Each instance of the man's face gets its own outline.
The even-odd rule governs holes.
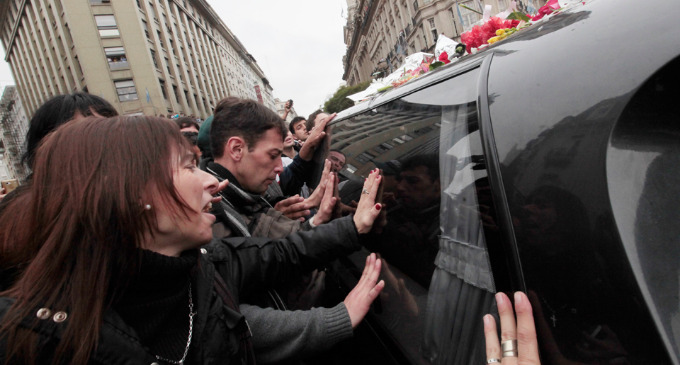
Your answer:
[[[331,163],[331,171],[336,173],[342,170],[346,162],[345,156],[343,154],[336,151],[331,151],[329,154],[329,159]]]
[[[272,128],[262,135],[262,137],[252,146],[244,148],[242,157],[239,166],[238,183],[247,191],[256,194],[261,194],[265,192],[270,184],[275,180],[277,175],[283,172],[281,156],[283,148],[283,139],[278,129]]]
[[[305,141],[308,138],[309,134],[306,127],[306,120],[299,120],[294,126],[294,134],[295,138],[301,141]]]
[[[397,198],[401,200],[402,204],[407,208],[417,210],[424,209],[437,203],[440,197],[440,185],[438,180],[433,181],[428,173],[428,168],[425,166],[417,166],[416,168],[400,172],[399,181],[397,188]]]
[[[199,133],[199,130],[193,125],[191,125],[180,129],[181,132],[192,132]]]
[[[293,146],[294,144],[294,137],[290,131],[288,131],[287,134],[286,138],[284,140],[284,148],[289,148]]]

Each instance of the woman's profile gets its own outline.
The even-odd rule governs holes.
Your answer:
[[[374,202],[380,175],[371,173],[364,186],[371,194],[363,194],[355,215],[279,240],[259,239],[255,245],[244,241],[226,245],[212,239],[211,227],[215,218],[210,212],[213,197],[224,185],[196,167],[196,160],[188,143],[174,124],[166,119],[150,117],[116,117],[107,119],[91,118],[66,123],[45,139],[35,154],[32,179],[24,190],[5,205],[0,213],[0,267],[17,269],[18,276],[9,289],[0,294],[0,361],[7,363],[198,363],[254,363],[247,322],[238,311],[239,295],[258,286],[288,279],[325,261],[359,248],[358,234],[368,232],[381,209]],[[381,261],[370,255],[361,280],[345,301],[353,324],[361,320],[385,283],[377,282]]]

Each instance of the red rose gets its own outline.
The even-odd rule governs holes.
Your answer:
[[[447,64],[451,62],[449,60],[448,57],[448,53],[444,51],[444,52],[441,53],[438,59],[440,61],[445,63],[443,64]]]

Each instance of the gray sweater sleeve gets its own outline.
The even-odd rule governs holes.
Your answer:
[[[298,358],[310,355],[327,349],[339,342],[352,336],[351,320],[343,302],[332,308],[315,308],[303,311],[283,311],[270,308],[262,308],[246,304],[242,304],[238,307],[247,320],[253,335],[252,342],[258,363],[270,363],[292,358]]]

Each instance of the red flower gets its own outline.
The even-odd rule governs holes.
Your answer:
[[[532,21],[536,21],[541,19],[542,18],[546,15],[550,14],[554,11],[560,9],[560,4],[559,6],[558,0],[550,0],[545,5],[540,8],[537,15],[533,17],[532,16]]]
[[[486,23],[481,26],[475,26],[468,32],[461,34],[461,42],[465,44],[467,52],[470,53],[472,48],[478,48],[486,44],[488,39],[496,36],[496,30],[516,27],[520,22],[517,20],[506,20],[496,17],[491,17]]]
[[[450,63],[449,59],[448,58],[448,53],[444,51],[439,56],[438,60],[442,62],[444,62],[444,64],[446,64]]]

